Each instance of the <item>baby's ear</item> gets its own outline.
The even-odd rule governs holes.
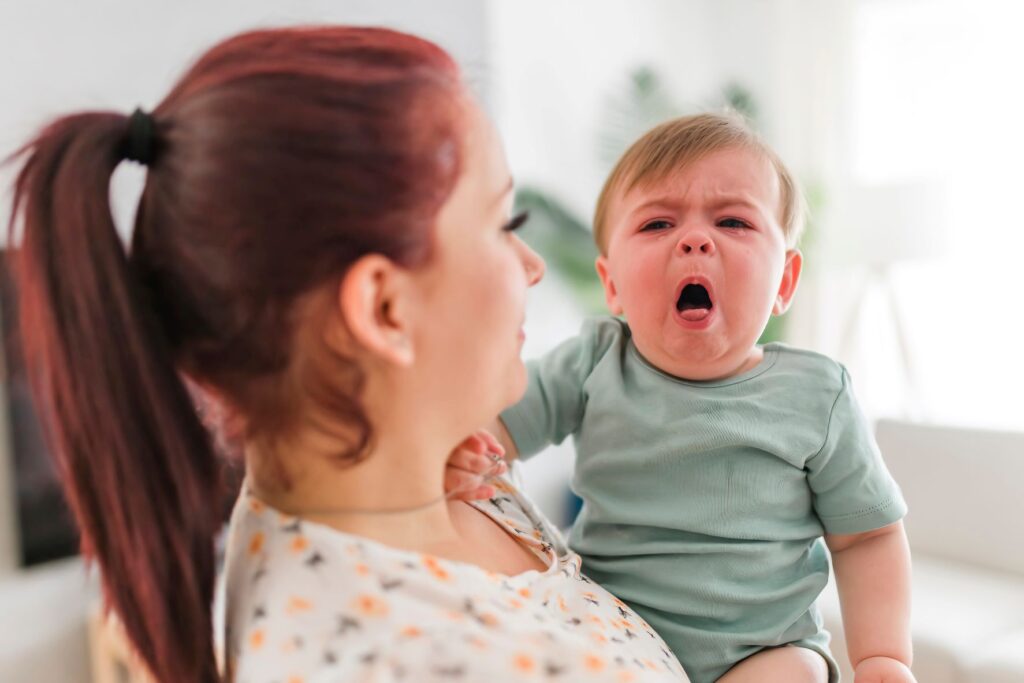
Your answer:
[[[599,255],[595,262],[595,267],[603,286],[605,295],[606,303],[609,310],[613,315],[622,315],[623,311],[622,307],[618,301],[616,288],[609,271],[607,259],[604,255]]]
[[[772,315],[781,315],[787,311],[797,288],[802,268],[802,254],[797,248],[786,251],[783,273],[772,311]]]

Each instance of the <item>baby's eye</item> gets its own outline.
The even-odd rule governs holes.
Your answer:
[[[740,219],[734,218],[725,218],[718,221],[718,227],[731,228],[748,229],[752,227],[746,222]]]
[[[671,227],[671,223],[666,220],[654,220],[645,224],[641,227],[641,231],[655,231],[665,229]]]

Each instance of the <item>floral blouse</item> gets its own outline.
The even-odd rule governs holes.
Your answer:
[[[227,550],[225,638],[228,680],[238,683],[442,682],[581,681],[632,683],[688,680],[678,662],[648,624],[623,603],[580,573],[580,556],[569,550],[555,528],[504,478],[497,482],[497,497],[472,504],[515,535],[549,566],[508,577],[468,564],[398,549],[275,511],[244,488],[232,516]]]

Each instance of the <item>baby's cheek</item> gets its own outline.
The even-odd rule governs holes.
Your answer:
[[[745,307],[751,308],[750,313],[760,319],[761,309],[772,304],[777,293],[781,271],[776,275],[772,264],[768,263],[766,258],[756,256],[752,259],[736,262],[730,273],[731,279],[730,288],[739,287],[735,291]]]

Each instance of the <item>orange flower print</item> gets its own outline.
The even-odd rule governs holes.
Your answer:
[[[441,581],[447,581],[451,578],[450,574],[441,564],[437,558],[429,555],[422,555],[422,562],[428,571],[437,579]]]
[[[522,597],[528,599],[530,598],[532,594],[529,588],[523,587],[518,590],[518,594]]]
[[[254,556],[259,554],[263,548],[265,540],[265,535],[261,532],[256,532],[251,536],[248,548],[249,554]]]
[[[311,610],[313,606],[309,600],[298,596],[291,596],[286,607],[286,614],[293,615]]]
[[[606,628],[605,622],[597,615],[589,615],[588,620],[593,624],[599,628],[603,630]]]
[[[304,683],[305,679],[303,677],[299,676],[292,676],[287,679],[287,683]]]
[[[507,602],[509,606],[514,610],[520,610],[524,607],[524,603],[520,600],[516,598],[509,598]]]
[[[252,650],[260,650],[263,646],[265,642],[265,632],[261,629],[256,629],[249,635],[249,645]]]
[[[597,673],[602,671],[606,668],[606,663],[604,659],[598,655],[593,653],[585,655],[583,663],[585,670],[592,673]]]
[[[620,671],[617,675],[617,683],[633,683],[637,680],[635,675],[633,672],[624,670],[625,671]]]
[[[608,643],[608,638],[603,634],[596,631],[591,632],[591,637],[596,643],[600,645],[604,645]]]
[[[254,498],[250,498],[249,505],[250,511],[258,515],[262,513],[265,509],[265,505],[261,501]]]
[[[471,636],[467,642],[476,648],[480,650],[485,650],[489,648],[487,641],[477,636]]]
[[[366,576],[370,575],[371,571],[369,567],[366,564],[360,563],[356,564],[354,568],[357,574],[361,576]]]
[[[498,618],[492,613],[483,613],[478,616],[481,623],[486,626],[491,627],[497,626],[500,622]]]
[[[568,612],[568,607],[566,602],[563,596],[559,595],[557,601],[559,609],[563,612]]]
[[[422,630],[416,626],[410,625],[403,628],[400,632],[400,636],[408,638],[414,638],[418,637],[422,635]]]
[[[513,659],[513,666],[516,671],[525,674],[533,674],[537,667],[535,660],[527,654],[519,653]]]
[[[295,537],[290,544],[290,550],[294,553],[298,554],[304,552],[309,546],[309,540],[304,536],[299,535]]]
[[[378,597],[368,594],[362,594],[355,599],[354,604],[354,608],[361,614],[365,616],[375,617],[384,616],[390,611],[387,603]]]

